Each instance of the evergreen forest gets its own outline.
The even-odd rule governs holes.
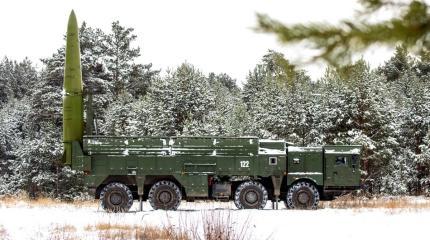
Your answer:
[[[257,136],[261,138],[284,139],[298,146],[318,146],[326,144],[359,144],[363,146],[361,165],[362,191],[367,194],[408,195],[430,195],[430,54],[413,54],[403,45],[398,45],[393,55],[377,68],[371,68],[365,58],[339,67],[328,67],[319,79],[313,81],[307,73],[290,62],[287,56],[269,49],[249,72],[246,78],[240,83],[225,73],[202,73],[197,66],[187,63],[181,63],[164,72],[154,68],[151,63],[142,64],[136,60],[142,53],[138,47],[133,47],[137,37],[132,28],[123,26],[117,21],[112,23],[109,33],[82,22],[80,30],[81,56],[85,94],[85,107],[92,106],[98,130],[87,128],[87,134],[95,134],[121,136],[139,135],[160,136]],[[0,61],[0,195],[13,195],[23,192],[32,197],[44,196],[62,199],[72,199],[83,196],[85,192],[79,173],[62,165],[62,91],[65,48],[61,47],[46,59],[42,59],[43,67],[39,69],[28,59],[17,61],[4,56]]]

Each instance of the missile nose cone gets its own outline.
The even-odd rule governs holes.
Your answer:
[[[64,84],[64,88],[65,92],[82,92],[82,81],[80,59],[79,32],[76,15],[72,9],[69,17],[67,29],[66,40],[66,57],[65,61]]]
[[[72,10],[69,16],[68,24],[68,28],[72,26],[77,26],[77,21],[76,16],[74,10]]]

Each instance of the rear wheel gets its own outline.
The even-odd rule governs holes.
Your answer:
[[[238,209],[263,209],[267,203],[268,195],[267,191],[261,183],[253,181],[248,181],[239,185],[235,192],[234,201],[235,204]]]
[[[154,210],[160,209],[165,210],[176,210],[178,207],[182,198],[181,192],[178,186],[174,183],[170,181],[159,181],[152,186],[149,192],[148,197],[150,204]]]
[[[127,212],[131,207],[133,203],[133,198],[132,193],[128,187],[121,183],[115,182],[107,185],[103,188],[100,194],[100,198],[101,206],[105,211],[114,212]]]
[[[285,204],[287,208],[292,209],[316,209],[318,205],[319,201],[319,193],[315,186],[308,182],[299,182],[290,187],[287,194]]]

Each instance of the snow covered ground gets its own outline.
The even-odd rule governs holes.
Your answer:
[[[247,230],[252,239],[391,239],[421,239],[429,235],[428,224],[430,217],[430,209],[402,209],[392,210],[383,208],[371,209],[332,209],[328,208],[311,211],[286,210],[282,204],[280,210],[270,210],[271,204],[267,204],[266,210],[236,210],[233,203],[206,202],[182,203],[178,211],[170,211],[152,210],[148,203],[144,203],[144,212],[137,212],[138,206],[136,201],[130,213],[106,213],[96,205],[77,206],[72,204],[60,204],[45,206],[35,206],[22,201],[14,204],[5,204],[0,202],[0,238],[11,239],[52,239],[52,230],[59,226],[74,226],[76,239],[100,239],[99,235],[88,230],[90,226],[101,223],[161,226],[171,225],[178,226],[195,226],[202,232],[202,221],[219,218],[229,219],[228,223],[237,230],[245,226],[250,226]],[[54,239],[63,239],[58,236]]]

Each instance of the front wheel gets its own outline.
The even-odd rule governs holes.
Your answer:
[[[265,188],[261,183],[253,181],[248,181],[239,185],[235,192],[234,201],[235,204],[238,209],[263,209],[265,206],[268,198],[268,194]]]
[[[152,186],[149,192],[148,197],[150,204],[154,210],[160,209],[165,210],[176,210],[178,207],[182,198],[181,192],[178,186],[174,183],[170,181],[159,181]]]
[[[319,201],[319,193],[315,186],[308,182],[299,182],[290,187],[287,194],[285,204],[287,208],[292,209],[316,209],[318,205]]]
[[[127,212],[131,207],[133,203],[133,198],[132,193],[129,188],[125,185],[117,182],[113,182],[105,186],[102,190],[100,194],[100,198],[101,206],[105,211],[112,212]]]

